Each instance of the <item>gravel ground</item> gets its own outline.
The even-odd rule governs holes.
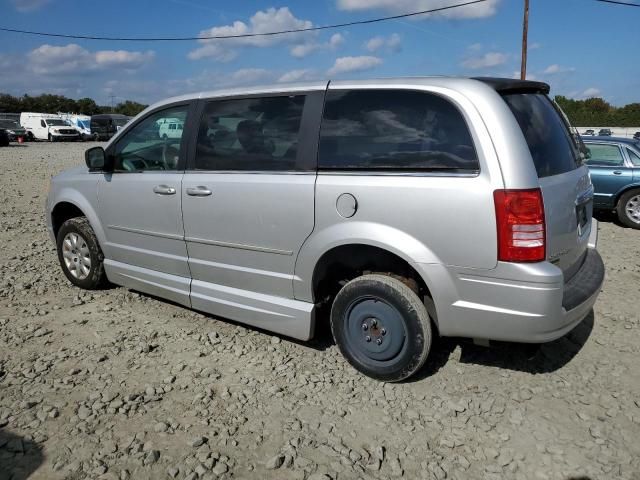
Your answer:
[[[421,479],[564,479],[584,476],[593,479],[640,479],[640,324],[637,306],[640,286],[640,231],[623,228],[606,215],[600,225],[599,246],[607,267],[607,279],[594,313],[566,337],[537,349],[511,344],[488,349],[453,339],[439,340],[423,372],[410,382],[386,385],[363,377],[347,365],[329,339],[300,343],[204,315],[118,287],[91,293],[72,287],[62,274],[44,225],[43,208],[50,174],[82,162],[82,152],[89,144],[37,144],[0,149],[0,479],[166,478],[192,479],[233,478],[288,479],[416,478]]]

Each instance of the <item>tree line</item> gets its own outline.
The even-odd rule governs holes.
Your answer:
[[[0,112],[20,113],[26,111],[49,113],[59,112],[74,113],[89,115],[104,113],[117,113],[129,116],[135,116],[147,106],[131,100],[127,100],[114,106],[100,106],[92,98],[71,99],[61,95],[45,94],[34,96],[25,95],[20,97],[0,93]],[[633,103],[620,107],[613,106],[601,98],[591,98],[583,100],[576,100],[561,96],[556,96],[555,100],[565,112],[574,126],[635,127],[640,127],[640,103]]]
[[[116,113],[131,116],[135,116],[148,106],[137,102],[129,100],[119,103],[112,108],[111,106],[100,106],[92,98],[82,98],[77,100],[71,99],[61,95],[43,94],[36,96],[25,95],[21,97],[0,93],[0,112],[13,113],[29,112],[52,113],[62,112],[89,115],[104,113]]]
[[[589,126],[616,127],[640,127],[640,103],[633,103],[620,107],[613,106],[601,98],[590,98],[583,100],[576,100],[567,98],[563,96],[556,96],[555,100],[570,119],[572,125],[583,127]]]

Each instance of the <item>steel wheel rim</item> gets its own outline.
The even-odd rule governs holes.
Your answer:
[[[91,270],[91,259],[89,249],[85,239],[80,235],[74,232],[69,232],[64,238],[62,244],[62,254],[64,262],[68,272],[76,279],[81,280],[87,278]]]
[[[402,316],[398,309],[389,303],[379,298],[372,296],[364,296],[354,300],[346,310],[344,315],[345,335],[346,341],[351,351],[361,362],[377,366],[383,366],[391,364],[403,353],[406,348],[407,329]]]
[[[640,224],[640,195],[635,195],[628,200],[625,206],[625,212],[628,218],[635,223]]]

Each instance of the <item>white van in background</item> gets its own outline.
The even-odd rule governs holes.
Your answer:
[[[182,136],[184,125],[183,121],[176,119],[166,119],[166,121],[160,123],[158,133],[160,138],[166,139],[169,138],[181,138]]]
[[[31,139],[52,141],[69,140],[78,140],[80,136],[79,132],[60,116],[53,114],[36,113],[30,112],[23,112],[20,116],[20,124],[27,132]]]
[[[67,121],[71,126],[75,127],[78,132],[82,141],[92,139],[90,124],[91,117],[86,115],[73,114],[65,113],[59,113],[59,115],[62,119]]]

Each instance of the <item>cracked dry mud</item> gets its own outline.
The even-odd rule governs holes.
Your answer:
[[[535,351],[520,345],[503,345],[490,350],[453,339],[439,340],[419,376],[403,384],[383,384],[361,376],[348,366],[326,335],[304,344],[186,310],[178,306],[119,287],[90,293],[71,286],[60,270],[53,245],[45,232],[43,208],[50,174],[81,163],[86,144],[29,144],[0,149],[0,479],[108,478],[113,479],[199,479],[230,478],[338,480],[363,478],[456,479],[562,479],[584,476],[594,479],[640,479],[640,314],[640,232],[621,227],[607,215],[601,216],[599,246],[607,268],[606,284],[592,315],[570,334]]]

